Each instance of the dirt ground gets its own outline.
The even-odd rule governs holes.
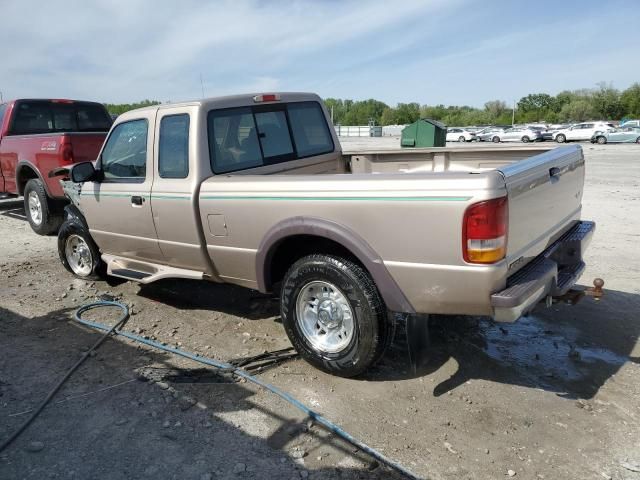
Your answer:
[[[580,283],[589,285],[596,275],[605,279],[606,298],[599,303],[587,298],[574,307],[562,305],[541,309],[514,324],[496,325],[484,318],[444,317],[432,318],[432,353],[427,369],[411,375],[400,337],[377,366],[361,379],[340,379],[320,372],[296,358],[259,373],[259,377],[280,387],[418,475],[435,479],[640,479],[640,421],[640,227],[640,147],[584,144],[587,170],[583,217],[597,221],[596,235],[587,254],[588,267]],[[144,348],[120,337],[108,340],[76,373],[28,430],[0,456],[0,479],[76,478],[80,479],[167,478],[204,480],[222,478],[400,478],[308,420],[299,412],[270,393],[175,356]],[[38,237],[26,223],[20,200],[0,201],[0,443],[18,426],[65,372],[100,335],[72,321],[74,309],[96,298],[116,298],[133,306],[133,314],[125,329],[197,353],[224,361],[290,346],[279,321],[277,299],[236,287],[186,281],[165,281],[146,286],[125,282],[86,282],[74,279],[59,263],[55,237]],[[397,146],[397,139],[345,139],[345,148]],[[115,312],[94,312],[87,317],[112,322]]]

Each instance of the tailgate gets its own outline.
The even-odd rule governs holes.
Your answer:
[[[504,176],[508,195],[509,221],[507,248],[507,258],[511,274],[523,266],[543,251],[576,223],[580,216],[585,170],[585,166],[582,148],[578,145],[570,145],[557,148],[515,163],[499,169]]]
[[[107,133],[95,132],[81,133],[67,133],[63,135],[71,142],[74,160],[74,163],[89,161],[95,161],[97,158]]]

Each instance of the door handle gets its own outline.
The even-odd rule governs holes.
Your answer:
[[[132,196],[131,199],[131,204],[134,206],[142,206],[144,201],[144,197],[140,196]]]
[[[553,167],[549,169],[549,173],[550,177],[555,177],[560,175],[561,171],[562,170],[558,167]]]

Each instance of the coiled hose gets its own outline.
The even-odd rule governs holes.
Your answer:
[[[122,336],[129,339],[194,361],[217,369],[229,372],[270,391],[292,405],[305,414],[311,419],[372,457],[408,478],[418,480],[422,479],[398,463],[388,458],[381,453],[357,439],[332,422],[308,407],[288,393],[252,375],[246,371],[231,364],[195,354],[148,339],[119,329],[129,317],[129,311],[127,305],[118,302],[108,301],[99,301],[81,306],[74,314],[74,320],[86,326],[106,332],[83,356],[54,388],[30,418],[5,442],[0,447],[0,452],[18,437],[44,408],[49,401],[71,375],[104,340],[112,334]],[[90,321],[82,318],[82,314],[91,309],[110,306],[120,307],[124,313],[117,322],[111,327],[102,323]]]

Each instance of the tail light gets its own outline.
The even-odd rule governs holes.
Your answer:
[[[464,213],[462,241],[463,257],[466,262],[485,264],[498,262],[504,258],[506,254],[508,219],[508,205],[507,196],[482,202],[470,205]]]
[[[61,145],[61,156],[63,161],[69,163],[74,163],[74,157],[72,145],[69,138],[63,137]]]
[[[257,103],[279,101],[281,98],[279,94],[264,94],[260,95],[257,95],[253,97],[254,102]]]

